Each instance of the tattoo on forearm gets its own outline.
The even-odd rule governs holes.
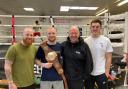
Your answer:
[[[5,71],[6,77],[8,81],[8,82],[12,82],[13,81],[12,76],[12,69],[11,71],[12,67],[12,62],[8,60],[6,60],[5,63]]]

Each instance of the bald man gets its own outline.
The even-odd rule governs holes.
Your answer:
[[[44,50],[40,44],[40,48],[39,46],[36,56],[36,63],[44,68],[42,70],[41,82],[40,89],[64,89],[64,85],[61,77],[57,72],[55,68],[53,67],[51,63],[48,63],[48,61],[46,59]],[[47,47],[48,47],[54,51],[58,54],[60,54],[61,49],[61,45],[57,42],[56,41],[57,32],[55,28],[51,27],[49,29],[48,27],[47,33],[47,37],[46,41],[47,39],[46,43]],[[62,60],[59,56],[58,59],[60,61]]]
[[[28,27],[23,30],[23,34],[22,35],[23,37],[21,41],[15,44],[10,46],[6,54],[5,59],[5,64],[4,69],[5,67],[5,72],[9,87],[9,89],[35,89],[34,84],[34,61],[36,53],[36,47],[32,44],[34,40],[33,35],[33,29]]]
[[[67,78],[68,85],[68,89],[84,89],[84,80],[85,82],[87,78],[88,79],[92,70],[93,66],[91,53],[88,46],[80,36],[80,33],[77,26],[72,26],[69,31],[69,35],[66,41],[62,43],[62,50],[63,64],[66,78]]]

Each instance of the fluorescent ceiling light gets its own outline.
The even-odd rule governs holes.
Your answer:
[[[68,12],[69,10],[69,6],[61,6],[60,9],[60,11]]]
[[[81,7],[81,9],[91,10],[95,10],[99,8],[97,7]]]
[[[32,8],[22,8],[26,11],[34,11],[34,9]]]
[[[96,13],[96,16],[99,16],[109,11],[108,10],[108,9],[105,8]]]
[[[64,11],[75,10],[95,10],[99,7],[86,7],[74,6],[61,6],[60,9],[60,11]]]
[[[127,3],[128,3],[128,0],[125,0],[121,1],[121,2],[117,4],[117,6],[121,6]]]
[[[70,6],[70,8],[68,9],[77,10],[81,8],[77,6],[76,6]]]
[[[82,7],[76,6],[72,6],[68,9],[77,10],[95,10],[99,7]]]

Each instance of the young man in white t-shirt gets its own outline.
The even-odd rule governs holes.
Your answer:
[[[91,32],[91,35],[85,39],[85,41],[88,45],[91,51],[93,59],[93,70],[91,74],[91,78],[87,81],[85,81],[85,83],[86,89],[94,89],[95,81],[98,87],[98,89],[107,89],[107,78],[111,77],[110,76],[109,72],[111,64],[112,56],[113,48],[112,48],[110,40],[106,37],[105,38],[102,34],[101,36],[101,28],[102,24],[100,20],[96,19],[92,21],[91,24],[90,28]]]

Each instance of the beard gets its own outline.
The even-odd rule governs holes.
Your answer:
[[[56,38],[49,38],[48,41],[53,42],[57,41],[56,40]]]
[[[28,46],[32,44],[34,41],[33,39],[23,39],[24,44]]]

